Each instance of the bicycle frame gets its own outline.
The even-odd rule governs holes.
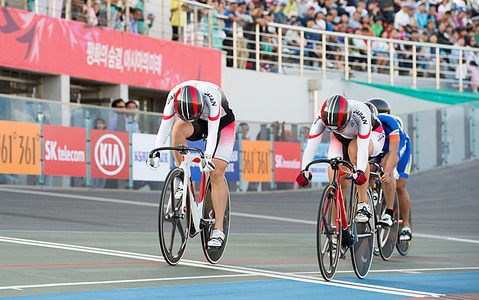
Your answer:
[[[196,156],[189,154],[182,154],[182,161],[179,167],[184,171],[184,184],[188,183],[186,189],[183,189],[182,201],[182,205],[185,206],[188,198],[190,200],[190,204],[192,215],[192,220],[196,233],[200,232],[201,228],[201,222],[203,214],[203,207],[205,194],[206,184],[209,179],[209,173],[203,171],[200,184],[200,193],[197,202],[194,191],[193,183],[191,180],[191,168],[190,170],[191,163],[200,163],[200,158]]]
[[[315,160],[310,163],[306,166],[305,170],[308,170],[311,165],[318,163],[328,163],[333,171],[333,180],[329,183],[335,188],[336,196],[336,207],[339,207],[340,209],[336,209],[336,224],[340,223],[342,230],[346,230],[350,225],[346,216],[343,193],[341,189],[340,182],[341,178],[351,178],[351,174],[341,169],[339,165],[344,165],[350,169],[354,173],[357,171],[353,164],[347,161],[342,160],[338,158],[334,158],[332,159],[321,159]],[[353,183],[351,193],[351,197],[353,197],[356,187]],[[350,220],[355,221],[352,217],[353,209],[351,209],[350,214]],[[357,241],[357,237],[354,231],[354,240]],[[339,229],[336,225],[336,232],[337,234]]]
[[[194,191],[193,183],[191,179],[191,170],[190,168],[192,163],[200,163],[204,155],[203,151],[197,148],[181,146],[176,147],[164,147],[153,149],[150,153],[150,157],[157,156],[160,151],[167,150],[176,150],[182,154],[182,160],[178,168],[182,169],[184,173],[184,180],[183,178],[184,185],[182,197],[182,207],[186,207],[186,202],[189,198],[192,216],[192,220],[196,234],[203,228],[201,227],[203,212],[203,208],[206,185],[209,179],[209,173],[203,171],[200,186],[200,192],[198,200],[197,202]],[[200,157],[190,154],[191,150],[199,153]],[[210,220],[203,220],[206,222],[215,222]]]

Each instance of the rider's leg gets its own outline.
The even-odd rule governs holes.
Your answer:
[[[171,144],[174,148],[175,147],[179,145],[187,146],[186,139],[191,136],[194,132],[194,128],[192,124],[188,122],[182,120],[178,120],[174,125],[172,130],[171,137],[172,141]],[[173,151],[173,155],[177,166],[181,163],[182,156],[179,152],[175,151]]]
[[[213,162],[215,165],[215,170],[210,172],[211,190],[211,198],[215,215],[215,228],[221,230],[223,233],[223,223],[224,213],[226,208],[227,202],[227,187],[226,183],[224,179],[225,173],[226,168],[228,164],[226,161],[219,159],[213,158]]]
[[[397,187],[396,180],[393,178],[387,182],[383,182],[383,191],[386,199],[386,203],[387,209],[389,209],[393,210],[394,206],[394,199],[396,191],[396,185]],[[387,161],[391,153],[389,151],[384,157],[383,161]]]
[[[409,195],[406,189],[406,187],[407,179],[405,178],[400,177],[397,181],[397,186],[396,190],[398,197],[399,206],[401,217],[403,221],[403,227],[409,227],[409,217],[410,199]]]
[[[357,185],[357,187],[359,199],[358,203],[368,203],[367,198],[367,193],[369,177],[369,164],[366,165],[365,175],[367,179],[367,181],[362,185]],[[351,141],[348,147],[348,154],[351,162],[357,167],[357,154],[358,150],[357,141],[357,137]],[[373,143],[371,141],[369,142],[368,157],[373,151]]]

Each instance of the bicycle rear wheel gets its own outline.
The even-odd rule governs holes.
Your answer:
[[[387,261],[392,257],[397,240],[398,234],[398,217],[399,219],[398,211],[399,213],[397,195],[395,194],[394,204],[393,209],[393,225],[390,227],[378,226],[377,233],[377,241],[379,252],[382,258]],[[386,201],[383,193],[382,192],[377,209],[377,215],[380,219],[382,215],[386,213]]]
[[[355,273],[357,277],[361,279],[365,278],[369,271],[372,263],[373,250],[374,244],[375,227],[375,223],[374,216],[371,216],[368,222],[360,223],[352,222],[351,226],[357,240],[351,248],[351,255],[353,268]],[[368,205],[372,208],[374,207],[373,200],[371,195],[368,190],[367,195]],[[357,201],[358,194],[356,190],[355,201]]]
[[[398,238],[397,240],[396,247],[399,253],[404,256],[407,255],[410,249],[412,240],[400,242]],[[402,218],[400,217],[399,216],[398,229],[398,234],[400,234],[402,230],[403,226]],[[412,229],[412,216],[411,205],[409,208],[409,218],[408,216],[409,221],[409,225]]]
[[[187,244],[189,227],[191,220],[191,213],[189,201],[186,201],[186,206],[183,206],[181,199],[175,199],[175,193],[180,183],[182,183],[184,188],[187,188],[184,182],[184,173],[182,169],[178,168],[174,168],[169,173],[165,181],[159,204],[159,217],[158,221],[159,235],[159,244],[164,258],[169,265],[176,265],[183,255]]]
[[[209,240],[212,232],[214,228],[214,223],[210,222],[204,222],[202,231],[201,235],[202,245],[205,257],[210,263],[214,264],[220,261],[226,248],[228,238],[230,229],[230,214],[231,210],[230,201],[230,196],[229,189],[227,189],[227,203],[223,220],[223,230],[225,237],[221,247],[208,247],[207,243]],[[215,216],[211,199],[211,184],[209,180],[206,184],[204,203],[203,210],[203,221],[208,220],[214,220]],[[225,179],[226,185],[227,183]]]
[[[341,250],[342,230],[338,230],[336,234],[336,228],[333,224],[336,218],[336,195],[335,193],[336,189],[330,185],[324,189],[321,199],[318,213],[317,230],[317,249],[318,261],[321,273],[324,279],[327,281],[331,280],[335,274]],[[337,224],[337,226],[341,226],[341,224]]]

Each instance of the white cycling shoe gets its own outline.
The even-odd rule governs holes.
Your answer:
[[[208,242],[208,247],[221,247],[223,243],[225,236],[225,234],[221,231],[219,229],[215,229],[212,231],[211,238]]]
[[[362,203],[362,202],[358,204],[357,213],[355,219],[356,222],[359,223],[363,223],[368,222],[371,217],[372,216],[370,207],[368,203]]]

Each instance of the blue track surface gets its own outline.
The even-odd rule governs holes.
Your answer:
[[[189,299],[287,299],[309,298],[313,297],[321,299],[366,299],[373,300],[404,299],[409,297],[401,295],[394,295],[319,284],[307,283],[290,280],[268,280],[266,281],[258,281],[177,286],[97,291],[16,297],[24,299],[47,299],[51,300],[68,299],[168,299],[176,298]],[[408,290],[422,291],[443,294],[479,293],[479,273],[445,273],[441,274],[388,275],[370,276],[363,280],[352,278],[340,278],[341,281],[357,282],[363,284],[392,287]]]

